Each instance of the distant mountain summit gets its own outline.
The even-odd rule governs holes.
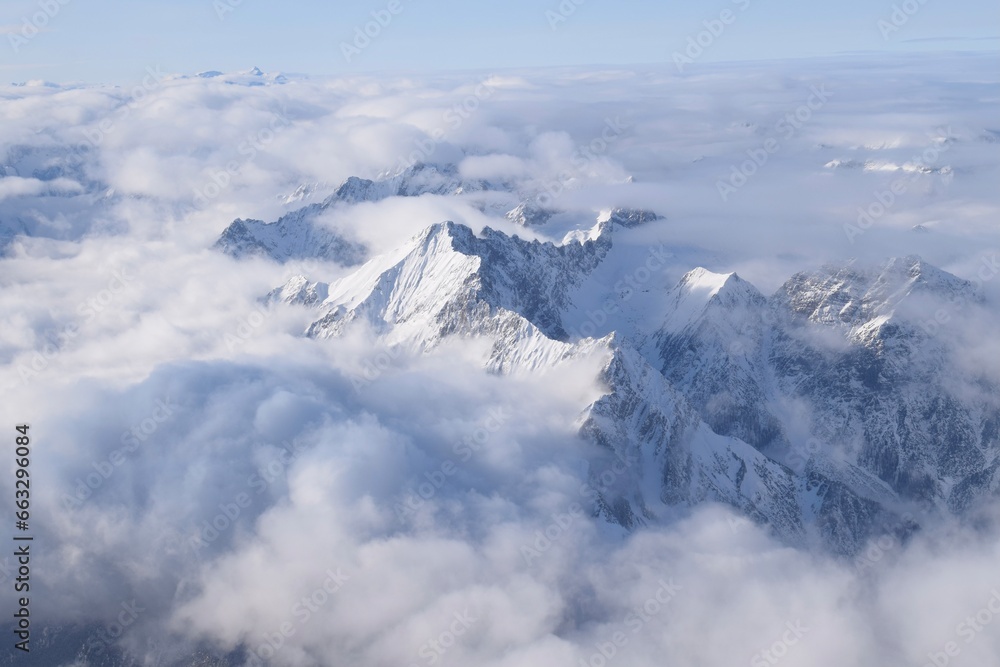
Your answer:
[[[236,219],[221,235],[214,247],[232,257],[266,256],[280,262],[296,259],[317,258],[336,262],[349,266],[364,261],[368,251],[363,245],[345,238],[319,224],[317,219],[336,206],[382,201],[391,197],[415,197],[425,195],[455,195],[489,189],[491,185],[483,181],[464,181],[454,166],[440,166],[418,163],[397,174],[384,176],[377,180],[349,177],[325,200],[296,210],[271,223],[255,220]]]

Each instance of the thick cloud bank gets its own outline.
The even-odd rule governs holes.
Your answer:
[[[332,260],[234,259],[210,248],[235,217],[271,220],[330,196],[350,176],[377,180],[421,162],[453,166],[461,181],[503,183],[505,190],[389,197],[329,207],[316,223],[375,254],[390,252],[427,227],[445,220],[545,241],[588,232],[601,212],[620,206],[655,211],[667,219],[634,232],[649,244],[665,244],[679,263],[739,274],[769,294],[792,273],[827,263],[914,255],[979,284],[987,313],[995,312],[998,150],[996,56],[958,55],[875,64],[860,58],[705,69],[679,76],[671,69],[529,71],[408,78],[315,79],[252,74],[189,78],[151,70],[143,81],[123,86],[6,86],[0,90],[0,305],[6,317],[0,335],[3,429],[29,422],[33,441],[33,663],[17,662],[9,642],[0,648],[0,664],[376,666],[681,665],[1000,665],[1000,537],[990,505],[960,521],[929,521],[905,543],[891,530],[852,559],[790,546],[730,508],[710,503],[676,512],[669,522],[629,532],[594,516],[589,466],[603,454],[578,436],[580,411],[604,393],[599,352],[531,373],[488,372],[489,341],[449,338],[429,351],[400,351],[360,325],[328,340],[302,336],[315,314],[300,305],[273,307],[261,298],[299,272],[331,282],[355,269]],[[999,379],[992,315],[962,332],[967,366]],[[544,226],[523,226],[504,214],[521,201],[553,214]],[[17,564],[0,557],[0,578],[9,592]],[[12,460],[0,484],[4,499],[14,498]],[[4,517],[13,526],[13,502],[3,501]]]

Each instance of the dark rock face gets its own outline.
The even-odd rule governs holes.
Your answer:
[[[953,350],[947,334],[935,336],[927,321],[943,306],[978,303],[978,297],[972,285],[911,257],[889,261],[879,272],[865,273],[850,269],[830,270],[793,277],[772,300],[784,326],[776,331],[770,357],[779,386],[810,404],[817,435],[831,442],[847,443],[856,456],[857,464],[876,475],[904,499],[957,508],[967,506],[975,496],[996,491],[996,475],[984,474],[997,447],[998,391],[961,372],[951,362]],[[843,350],[830,349],[819,341],[832,339],[843,341]]]
[[[610,222],[614,223],[626,228],[636,227],[665,218],[652,211],[639,209],[634,209],[616,208],[611,213]]]

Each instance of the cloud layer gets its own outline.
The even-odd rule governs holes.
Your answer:
[[[983,90],[996,84],[995,57],[957,56],[874,65],[861,59],[701,69],[684,77],[663,69],[531,71],[415,78],[271,79],[239,74],[207,79],[150,71],[144,80],[124,87],[12,86],[0,89],[0,205],[0,306],[9,318],[0,333],[5,424],[32,424],[38,623],[77,642],[51,664],[83,666],[122,650],[144,665],[187,665],[194,654],[226,655],[231,664],[317,665],[663,665],[1000,664],[998,534],[988,511],[974,527],[930,526],[906,546],[886,535],[854,562],[793,550],[726,508],[707,506],[679,514],[671,526],[629,533],[585,516],[587,464],[596,454],[575,436],[580,408],[604,391],[595,380],[600,359],[585,359],[536,376],[495,376],[482,369],[489,350],[479,341],[452,341],[426,355],[391,354],[369,331],[321,342],[300,336],[312,313],[261,305],[260,297],[304,267],[258,259],[240,262],[207,249],[236,216],[269,220],[328,195],[348,176],[374,177],[417,161],[455,163],[464,178],[504,181],[522,198],[561,210],[560,229],[590,229],[599,211],[615,206],[647,207],[668,217],[647,232],[692,265],[738,272],[768,293],[793,271],[835,261],[915,254],[970,280],[996,256],[997,126]],[[398,198],[336,209],[321,221],[379,253],[389,251],[425,227],[445,219],[545,239],[502,218],[509,202],[473,196]],[[991,319],[966,331],[969,365],[995,358]],[[331,281],[348,269],[320,262],[307,273]],[[980,287],[990,300],[998,291],[988,279]],[[11,474],[0,485],[12,497]]]

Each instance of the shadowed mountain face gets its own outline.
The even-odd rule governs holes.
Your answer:
[[[830,269],[793,277],[772,299],[775,310],[782,315],[782,326],[777,328],[769,358],[779,387],[787,394],[802,399],[810,409],[813,433],[886,483],[903,498],[946,506],[953,511],[965,510],[978,497],[995,491],[998,405],[996,388],[961,370],[954,360],[955,330],[961,327],[961,310],[976,309],[979,298],[973,285],[911,257],[891,260],[878,270]],[[932,318],[944,309],[956,312],[950,326],[942,327]],[[831,350],[827,341],[841,344]]]
[[[273,223],[266,223],[262,221],[237,219],[224,231],[214,247],[237,259],[258,256],[267,257],[280,262],[296,259],[319,259],[337,262],[346,266],[358,265],[367,256],[367,249],[361,244],[345,239],[336,233],[315,224],[312,219],[321,212],[318,204],[285,216]]]
[[[487,365],[498,373],[542,373],[572,358],[597,354],[604,358],[600,379],[607,393],[594,403],[580,406],[580,435],[606,454],[589,460],[594,487],[593,514],[630,529],[670,519],[678,509],[717,500],[737,508],[794,545],[821,543],[838,554],[853,554],[888,525],[904,525],[896,516],[909,507],[957,514],[997,489],[997,393],[949,363],[952,345],[944,330],[930,334],[919,318],[939,303],[978,304],[974,286],[914,258],[892,259],[879,268],[836,267],[794,276],[769,298],[738,276],[693,269],[661,297],[662,312],[637,312],[637,303],[624,296],[609,312],[611,334],[599,339],[573,337],[567,322],[580,322],[585,291],[593,289],[602,266],[627,266],[643,256],[629,240],[635,221],[611,219],[599,224],[589,240],[556,244],[525,241],[487,228],[480,236],[454,222],[434,225],[391,254],[373,258],[354,273],[330,285],[298,277],[271,294],[272,301],[303,304],[318,310],[307,335],[321,339],[340,335],[357,322],[371,328],[389,344],[428,349],[450,336],[485,337],[492,345]]]

